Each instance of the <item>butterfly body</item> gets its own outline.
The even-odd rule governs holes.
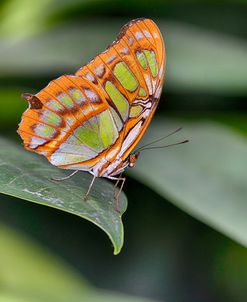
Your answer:
[[[115,179],[117,175],[123,172],[126,167],[135,165],[138,155],[132,152],[144,133],[157,107],[163,85],[165,60],[165,51],[162,36],[156,24],[151,19],[136,19],[125,25],[117,39],[104,51],[72,75],[64,75],[52,81],[43,89],[35,95],[24,94],[24,98],[29,102],[29,107],[24,113],[18,131],[23,140],[26,149],[44,155],[54,165],[64,169],[79,170],[87,171],[97,177],[103,177]]]

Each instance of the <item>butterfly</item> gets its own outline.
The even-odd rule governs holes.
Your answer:
[[[75,74],[63,75],[52,81],[43,89],[35,95],[26,93],[22,96],[29,102],[29,108],[23,113],[18,132],[23,140],[25,149],[44,155],[50,163],[60,168],[74,170],[70,176],[80,170],[89,172],[94,176],[85,197],[87,197],[96,177],[104,177],[116,181],[114,196],[118,202],[125,180],[121,173],[128,167],[134,167],[140,152],[133,152],[135,147],[145,132],[157,107],[163,86],[166,59],[163,39],[160,31],[155,23],[150,19],[142,18],[133,20],[124,26],[117,38],[107,49],[95,57],[87,64],[80,68]],[[120,189],[116,192],[116,186],[122,181]]]

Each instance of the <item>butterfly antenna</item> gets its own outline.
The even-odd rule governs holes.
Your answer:
[[[162,146],[157,146],[149,147],[145,148],[147,147],[141,149],[141,151],[155,149],[160,149],[164,148],[178,145],[186,143],[190,142],[188,141],[190,140],[186,140],[176,143],[166,145]],[[140,153],[140,150],[139,151]]]
[[[179,128],[169,134],[162,137],[149,143],[146,143],[148,144],[142,146],[136,150],[134,151],[137,152],[141,151],[145,148],[146,150],[146,147],[154,144],[155,143],[159,142],[172,135],[182,130],[182,127],[179,127]]]

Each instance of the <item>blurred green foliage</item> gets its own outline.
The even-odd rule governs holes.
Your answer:
[[[81,300],[104,301],[135,301],[135,299],[110,294],[93,289],[81,279],[81,274],[96,287],[165,301],[240,302],[246,301],[247,275],[247,256],[246,245],[246,210],[247,196],[246,189],[247,113],[247,11],[246,0],[216,2],[203,0],[199,1],[95,0],[47,0],[41,1],[19,0],[7,0],[0,3],[0,123],[1,135],[22,144],[16,133],[17,125],[26,106],[20,95],[24,92],[36,92],[43,88],[50,80],[64,73],[72,73],[112,42],[122,25],[134,18],[146,16],[155,20],[164,34],[167,51],[167,70],[165,86],[157,113],[143,142],[158,138],[181,125],[185,130],[168,142],[190,139],[190,144],[169,149],[150,150],[142,154],[135,168],[129,172],[128,180],[124,190],[129,200],[129,208],[124,217],[125,231],[125,245],[121,254],[114,258],[105,237],[92,225],[75,216],[50,208],[23,202],[13,197],[1,195],[0,212],[0,221],[28,234],[69,263],[77,272],[60,264],[60,260],[50,258],[45,251],[39,251],[28,241],[8,228],[1,226],[0,235],[0,301],[77,301]],[[1,140],[1,162],[6,162],[9,148],[11,154],[15,154],[15,145],[9,145]],[[32,166],[33,155],[26,153],[26,157]],[[35,272],[29,274],[29,268],[36,264]],[[32,282],[43,285],[41,292]],[[46,279],[47,274],[57,280]],[[48,283],[55,282],[52,289]],[[84,177],[79,176],[76,183]],[[37,266],[41,262],[43,269]]]
[[[1,282],[0,301],[7,301],[11,302],[20,301],[26,301],[30,302],[39,301],[55,302],[72,301],[80,301],[97,302],[101,301],[132,302],[151,302],[151,300],[133,298],[126,295],[121,296],[110,292],[97,290],[92,287],[67,265],[64,264],[62,260],[50,254],[48,250],[42,249],[30,241],[21,234],[15,232],[4,225],[0,225],[0,257],[1,273],[2,277]]]
[[[187,212],[239,242],[247,248],[247,237],[246,233],[247,225],[246,217],[247,209],[247,201],[246,203],[247,191],[246,183],[247,177],[247,160],[246,156],[247,142],[244,137],[216,123],[210,122],[206,122],[202,120],[193,122],[183,121],[183,125],[184,129],[183,133],[168,141],[175,143],[177,139],[183,141],[183,137],[190,137],[190,143],[182,147],[171,148],[164,153],[161,148],[158,152],[154,150],[155,154],[147,151],[143,154],[139,164],[136,168],[131,170],[131,175],[135,176],[163,196],[168,198],[176,205],[180,207]],[[149,132],[149,139],[154,136],[161,137],[165,129],[173,130],[180,121],[158,119],[153,122]]]

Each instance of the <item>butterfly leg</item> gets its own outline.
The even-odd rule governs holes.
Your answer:
[[[51,180],[57,181],[61,181],[66,180],[70,178],[78,172],[80,170],[76,170],[72,172],[72,173],[65,177],[59,178],[51,177]]]
[[[118,176],[120,177],[108,177],[113,180],[117,180],[114,187],[114,198],[116,201],[116,211],[120,213],[119,207],[119,203],[120,195],[122,191],[124,184],[126,180],[126,178],[124,177],[122,177],[122,173]],[[117,186],[120,181],[122,181],[121,185],[118,192],[117,191]]]
[[[87,199],[93,184],[96,178],[96,176],[94,175],[92,180],[86,193],[85,194],[83,199],[84,199],[85,202]]]
[[[124,178],[119,178],[119,180],[122,180],[122,184],[121,184],[120,188],[116,197],[116,209],[119,213],[120,212],[119,209],[119,203],[120,195],[121,193],[126,180],[125,176]]]
[[[117,192],[118,194],[117,187],[122,177],[122,173],[121,173],[118,178],[114,178],[117,180],[114,186],[114,199],[118,198],[117,197]]]

